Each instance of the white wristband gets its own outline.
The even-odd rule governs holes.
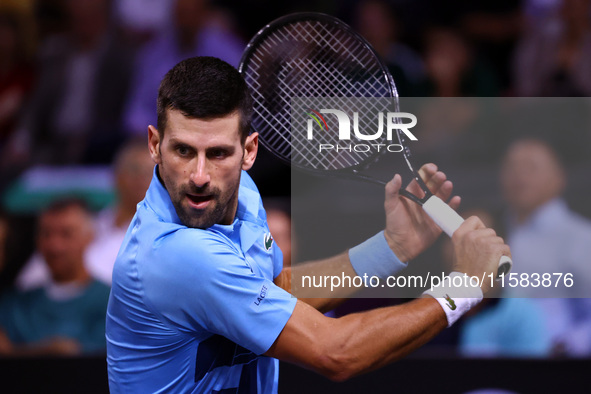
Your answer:
[[[480,302],[483,298],[483,293],[479,286],[471,286],[470,281],[465,279],[470,277],[464,273],[456,272],[451,272],[442,283],[424,292],[423,295],[428,295],[436,299],[440,304],[446,315],[449,328],[465,313]]]

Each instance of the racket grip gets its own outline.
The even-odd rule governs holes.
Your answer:
[[[452,237],[453,233],[457,230],[464,221],[464,219],[454,210],[437,196],[431,196],[423,205],[423,209],[448,236]],[[501,276],[509,273],[512,267],[512,261],[510,257],[502,255],[499,261],[497,272],[497,279]]]

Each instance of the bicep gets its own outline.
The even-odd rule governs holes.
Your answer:
[[[275,279],[274,283],[286,291],[292,294],[305,303],[324,313],[329,311],[341,304],[360,288],[345,285],[346,281],[343,281],[343,285],[334,286],[334,282],[330,281],[324,286],[317,287],[311,285],[312,280],[327,278],[353,278],[357,276],[351,264],[347,252],[326,259],[305,263],[301,263],[294,267],[285,267]]]
[[[280,273],[274,280],[274,284],[284,290],[290,293],[291,293],[291,284],[292,276],[291,267],[284,267]]]

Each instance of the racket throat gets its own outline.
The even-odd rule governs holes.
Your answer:
[[[433,195],[429,192],[428,196],[426,193],[425,197],[421,198],[411,193],[405,189],[401,189],[399,192],[400,195],[416,203],[421,206],[428,200],[428,198],[432,196]]]
[[[426,185],[420,176],[413,170],[414,179],[417,183],[424,194],[422,198],[415,195],[411,193],[405,189],[400,189],[400,195],[401,195],[422,206],[429,198],[433,196],[433,194]],[[407,158],[407,163],[409,163],[409,168],[411,168],[410,163]]]
[[[424,193],[424,196],[421,198],[413,194],[405,189],[400,189],[399,194],[421,206],[433,195],[419,175],[415,174],[414,178],[417,182]],[[366,176],[357,170],[352,170],[348,171],[339,171],[339,176],[345,178],[349,178],[352,180],[361,180],[370,183],[378,185],[385,186],[387,182],[370,177]]]

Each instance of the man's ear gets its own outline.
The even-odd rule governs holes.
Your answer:
[[[247,137],[244,144],[244,153],[242,165],[242,169],[245,171],[249,170],[253,165],[255,161],[257,155],[258,149],[258,133],[254,132]]]
[[[148,134],[149,139],[148,144],[149,142],[149,149],[152,160],[157,164],[161,164],[160,147],[160,135],[157,129],[154,126],[150,125],[148,127],[149,136]]]

